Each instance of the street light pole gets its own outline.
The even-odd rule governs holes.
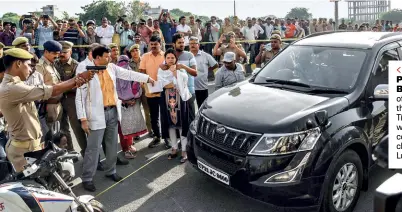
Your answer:
[[[235,0],[234,1],[234,16],[236,16],[236,4]]]
[[[339,16],[338,18],[339,14],[338,5],[339,1],[337,0],[333,3],[335,3],[335,31],[337,31],[338,27],[338,26]]]

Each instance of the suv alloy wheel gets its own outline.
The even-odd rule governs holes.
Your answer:
[[[346,150],[337,158],[332,162],[328,170],[324,184],[325,189],[323,203],[322,207],[324,212],[352,212],[356,204],[359,197],[362,185],[363,179],[363,168],[361,160],[359,156],[355,151],[351,150]]]

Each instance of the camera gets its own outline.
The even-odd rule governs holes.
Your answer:
[[[48,19],[49,17],[49,15],[45,14],[44,16],[43,14],[43,18]]]

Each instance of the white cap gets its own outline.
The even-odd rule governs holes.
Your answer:
[[[224,57],[223,62],[227,62],[229,63],[234,61],[236,57],[235,53],[231,52],[226,52],[224,55]]]

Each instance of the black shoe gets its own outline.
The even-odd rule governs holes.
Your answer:
[[[122,159],[121,156],[120,158],[118,154],[117,158],[116,165],[128,165],[129,163],[129,161],[125,159]]]
[[[123,178],[118,175],[116,173],[111,175],[106,175],[106,177],[111,179],[116,182],[118,182],[122,180]]]
[[[149,143],[148,148],[153,148],[159,144],[160,142],[160,138],[156,137],[154,137],[154,139]]]
[[[151,139],[152,138],[154,137],[154,133],[153,132],[149,132],[148,135]]]
[[[96,188],[93,182],[91,181],[87,181],[89,182],[82,182],[83,188],[88,191],[93,192],[97,191],[96,190]]]
[[[100,162],[98,162],[97,170],[100,171],[104,171],[104,167],[102,163]]]
[[[165,143],[165,147],[166,149],[170,149],[172,147],[168,139],[164,139]]]
[[[137,141],[140,140],[140,136],[137,136],[133,139]]]

